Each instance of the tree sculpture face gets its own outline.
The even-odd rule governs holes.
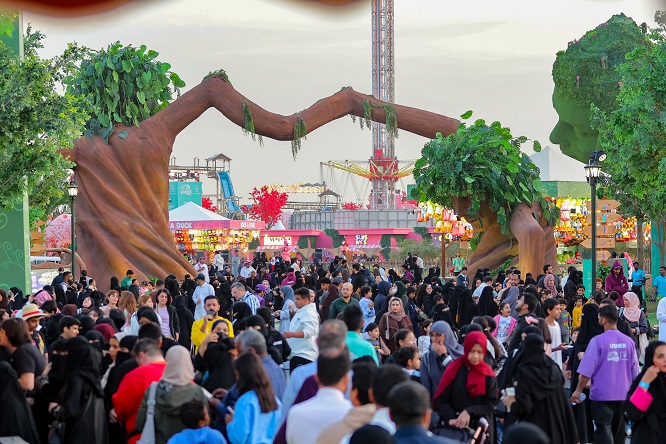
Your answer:
[[[558,114],[559,119],[552,131],[550,135],[550,141],[554,144],[559,145],[563,154],[585,163],[589,161],[590,154],[597,148],[598,140],[598,131],[591,128],[590,115],[590,110],[582,107],[562,96],[559,92],[556,86],[553,92],[552,100],[553,106]]]

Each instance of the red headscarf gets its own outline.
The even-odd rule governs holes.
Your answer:
[[[491,366],[482,361],[477,365],[473,365],[468,361],[468,356],[475,344],[480,345],[483,351],[484,357],[486,352],[487,338],[484,333],[477,331],[473,331],[466,336],[464,342],[464,355],[449,364],[445,371],[434,395],[434,399],[437,399],[443,392],[455,379],[460,369],[465,365],[469,371],[467,378],[466,389],[472,398],[486,394],[486,376],[496,376]]]

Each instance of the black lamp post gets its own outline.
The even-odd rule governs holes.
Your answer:
[[[592,255],[592,260],[591,264],[592,268],[591,277],[592,277],[591,284],[592,289],[590,294],[593,294],[596,288],[596,274],[597,262],[596,251],[597,247],[596,212],[596,187],[601,171],[600,161],[604,161],[607,157],[605,152],[602,150],[596,150],[591,155],[589,159],[589,164],[584,167],[587,180],[591,187],[591,233]]]
[[[71,251],[71,271],[73,279],[76,281],[75,270],[75,253],[76,249],[75,226],[75,200],[78,194],[78,188],[76,184],[73,179],[68,186],[67,184],[67,191],[70,197],[71,201],[71,243],[70,247]]]

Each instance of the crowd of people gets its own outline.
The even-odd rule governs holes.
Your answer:
[[[256,254],[253,260],[241,260],[236,253],[228,263],[218,253],[209,264],[204,257],[195,262],[196,276],[166,276],[164,280],[138,281],[130,269],[122,279],[112,278],[109,292],[103,293],[84,269],[78,279],[62,269],[51,284],[26,297],[18,287],[0,291],[0,370],[3,410],[0,420],[0,436],[18,436],[30,443],[325,443],[619,443],[666,443],[661,421],[666,415],[666,342],[657,341],[643,309],[645,275],[636,262],[628,278],[618,261],[590,293],[582,284],[582,274],[573,266],[562,278],[547,264],[536,278],[512,267],[493,276],[486,268],[470,276],[462,258],[456,256],[454,277],[443,277],[438,267],[425,268],[423,259],[410,254],[400,268],[386,270],[377,264],[349,262],[344,256],[304,267],[300,260]]]

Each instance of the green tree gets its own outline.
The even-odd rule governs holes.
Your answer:
[[[521,202],[530,205],[534,202],[540,203],[543,209],[545,218],[549,219],[553,216],[550,205],[543,197],[538,169],[528,157],[520,151],[520,146],[528,140],[526,137],[514,137],[508,128],[504,127],[497,121],[487,125],[484,120],[478,119],[469,127],[463,122],[456,133],[444,137],[440,134],[424,146],[421,159],[416,162],[414,172],[416,184],[412,197],[421,201],[429,201],[448,207],[453,206],[453,198],[462,197],[468,198],[471,203],[468,214],[474,217],[478,212],[482,202],[486,202],[491,210],[497,214],[497,220],[504,234],[509,233],[509,221],[513,211]],[[540,144],[534,140],[534,151],[540,151]],[[468,111],[461,119],[471,118],[472,112]]]
[[[663,27],[652,31],[646,35],[647,45],[638,47],[626,55],[626,62],[618,68],[622,78],[620,91],[617,97],[617,110],[607,113],[593,106],[593,125],[599,132],[600,146],[609,154],[602,169],[611,176],[605,179],[607,194],[621,202],[624,212],[652,220],[660,236],[653,240],[659,247],[662,258],[666,257],[666,186],[666,118],[666,76],[666,31]]]
[[[398,241],[399,250],[398,255],[405,258],[409,252],[417,255],[425,260],[436,260],[441,258],[441,246],[435,245],[431,238],[423,238],[422,240],[410,239],[406,239]]]
[[[73,141],[80,136],[87,115],[82,113],[78,99],[68,94],[57,94],[56,89],[57,81],[67,70],[68,62],[74,54],[70,51],[60,57],[48,60],[40,59],[36,52],[44,36],[38,32],[33,34],[29,27],[26,34],[24,58],[20,59],[4,45],[0,44],[0,207],[11,208],[22,194],[27,191],[31,210],[31,222],[45,218],[64,195],[64,184],[67,177],[67,171],[73,164],[62,157],[58,150],[73,146]]]

